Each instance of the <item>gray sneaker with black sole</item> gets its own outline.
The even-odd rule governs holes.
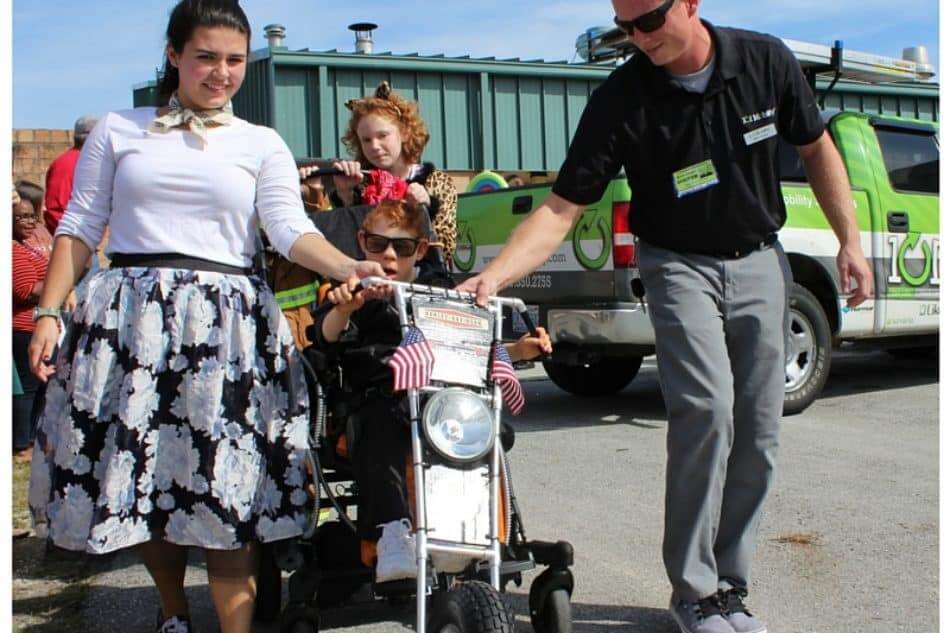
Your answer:
[[[682,633],[735,633],[735,629],[730,625],[723,614],[719,600],[719,596],[715,594],[706,598],[693,602],[678,599],[675,594],[671,597],[670,608],[671,614]]]
[[[767,633],[767,626],[754,616],[744,604],[743,600],[748,594],[746,589],[739,587],[735,587],[728,590],[720,590],[719,597],[725,617],[736,633]]]

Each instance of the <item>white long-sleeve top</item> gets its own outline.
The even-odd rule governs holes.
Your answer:
[[[235,118],[230,125],[209,128],[206,147],[196,135],[182,128],[163,133],[150,132],[147,128],[156,115],[156,108],[147,107],[109,113],[99,121],[85,142],[75,172],[72,196],[55,234],[76,236],[94,251],[108,225],[111,232],[106,253],[179,253],[242,267],[250,267],[256,248],[255,232],[260,223],[274,247],[286,257],[294,241],[304,233],[320,233],[304,213],[299,187],[299,176],[290,150],[274,130]]]

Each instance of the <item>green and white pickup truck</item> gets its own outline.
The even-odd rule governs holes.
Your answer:
[[[791,294],[785,413],[803,411],[820,394],[829,374],[832,348],[844,341],[871,341],[894,349],[936,347],[939,323],[939,141],[936,123],[842,111],[826,118],[828,129],[839,148],[849,175],[863,250],[874,270],[874,297],[855,309],[848,308],[842,296],[835,264],[838,244],[806,180],[795,148],[782,146],[782,189],[789,218],[778,236],[789,257],[795,281]],[[635,240],[626,223],[631,192],[623,175],[613,181],[600,201],[588,207],[555,253],[537,270],[507,290],[537,308],[537,321],[548,328],[555,343],[555,354],[543,364],[552,381],[569,392],[586,395],[614,393],[627,385],[637,373],[643,357],[653,353],[654,335],[651,323],[633,289],[638,278]],[[482,270],[498,252],[516,225],[549,194],[550,186],[531,186],[460,195],[458,211],[458,245],[454,263],[461,279]]]

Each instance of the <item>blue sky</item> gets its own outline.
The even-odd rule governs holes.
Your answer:
[[[353,34],[345,28],[354,21],[377,22],[376,50],[409,53],[535,58],[553,61],[574,58],[574,39],[589,26],[609,24],[613,14],[610,0],[425,0],[330,2],[323,0],[243,0],[253,29],[252,49],[264,48],[263,25],[276,22],[288,27],[287,46],[296,48],[353,50]],[[12,128],[69,128],[78,115],[131,107],[131,86],[154,77],[154,69],[162,62],[163,32],[173,0],[12,0],[13,47]],[[758,0],[705,0],[700,14],[715,23],[769,32],[784,38],[827,44],[841,38],[847,48],[899,58],[904,47],[923,45],[929,49],[931,63],[938,67],[938,0]]]

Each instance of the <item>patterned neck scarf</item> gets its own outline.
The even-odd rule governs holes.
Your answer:
[[[177,127],[184,126],[199,137],[203,143],[207,144],[207,127],[215,125],[229,125],[233,118],[233,109],[230,101],[223,107],[219,109],[197,111],[184,107],[178,99],[177,93],[173,93],[169,101],[167,113],[154,119],[149,126],[149,131],[163,133]]]

